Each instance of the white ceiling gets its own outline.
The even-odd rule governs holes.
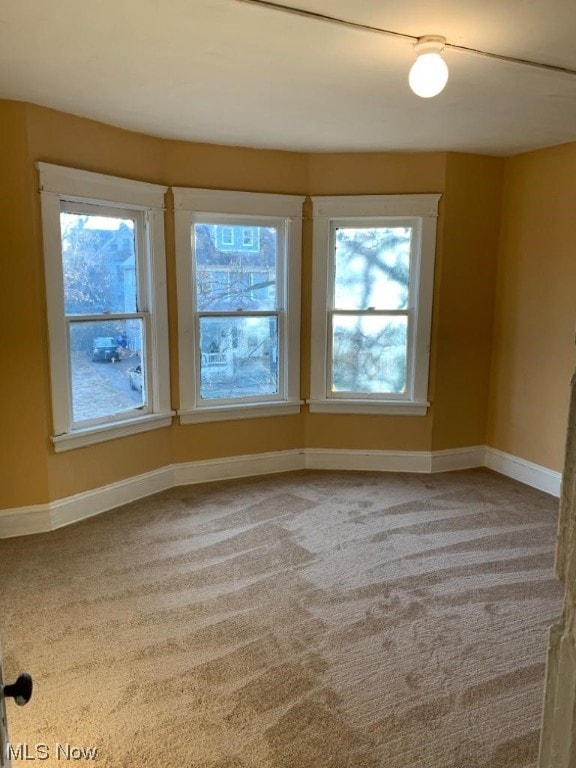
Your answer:
[[[0,98],[28,101],[157,136],[215,143],[311,151],[452,150],[504,155],[576,140],[576,76],[544,71],[449,50],[444,54],[451,73],[445,92],[431,100],[417,98],[408,88],[407,75],[414,58],[412,42],[225,0],[1,0],[0,5]],[[450,43],[576,69],[576,0],[347,0],[283,0],[290,5],[416,36],[440,34]]]

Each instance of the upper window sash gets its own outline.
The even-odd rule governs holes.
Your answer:
[[[329,219],[330,232],[329,237],[328,255],[329,261],[327,304],[328,309],[337,311],[346,307],[339,307],[335,299],[336,277],[336,239],[337,231],[341,229],[410,228],[411,234],[410,271],[408,308],[413,309],[415,305],[415,287],[413,277],[418,274],[419,265],[418,261],[420,249],[421,235],[421,220],[416,217],[397,217],[393,218],[381,216],[368,218],[361,217],[351,218],[333,218]],[[369,310],[367,306],[362,309]]]
[[[138,208],[117,205],[113,207],[106,204],[72,202],[61,199],[60,212],[65,213],[116,219],[120,217],[134,221],[134,246],[136,279],[135,294],[135,306],[134,313],[148,313],[152,304],[152,294],[150,282],[150,270],[148,260],[149,255],[147,246],[148,234],[148,225],[146,211]],[[130,314],[129,312],[106,309],[101,312],[87,312],[83,313],[66,311],[66,317],[77,317],[81,315],[98,317],[103,316],[112,317]]]
[[[239,216],[215,214],[199,214],[190,212],[183,217],[189,222],[190,230],[190,239],[191,279],[195,288],[197,277],[197,261],[195,251],[194,228],[196,224],[204,224],[237,227],[242,227],[249,221],[251,226],[255,228],[274,228],[277,234],[276,241],[276,304],[273,310],[282,312],[286,311],[288,296],[287,266],[289,245],[289,229],[287,219],[278,217],[246,216]],[[197,302],[196,290],[192,289],[192,308],[194,313],[208,311],[198,307]],[[250,314],[250,309],[244,311]],[[213,311],[218,314],[218,309]]]

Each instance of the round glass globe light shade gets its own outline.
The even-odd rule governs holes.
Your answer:
[[[419,55],[410,70],[409,77],[409,83],[410,87],[416,95],[425,98],[429,98],[437,95],[443,90],[447,82],[449,73],[446,63],[438,53],[424,53]]]

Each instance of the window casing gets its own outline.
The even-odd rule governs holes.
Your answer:
[[[53,442],[57,452],[168,425],[171,421],[169,390],[166,290],[164,241],[164,187],[38,162],[41,198],[47,299],[53,417]]]
[[[368,195],[370,196],[313,197],[314,222],[311,391],[309,404],[311,412],[426,415],[428,404],[427,397],[437,211],[440,195]]]
[[[178,291],[180,394],[180,419],[182,423],[247,418],[298,413],[300,407],[299,388],[300,261],[302,197],[177,188],[174,189]]]

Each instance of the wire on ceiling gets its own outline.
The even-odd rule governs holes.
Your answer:
[[[237,2],[308,18],[319,21],[331,23],[363,31],[376,33],[391,36],[408,40],[416,44],[422,39],[411,35],[370,25],[352,21],[300,8],[264,0],[234,0]],[[450,43],[445,41],[442,48],[450,50],[481,56],[487,58],[569,75],[576,75],[576,70],[564,67],[496,53]]]

